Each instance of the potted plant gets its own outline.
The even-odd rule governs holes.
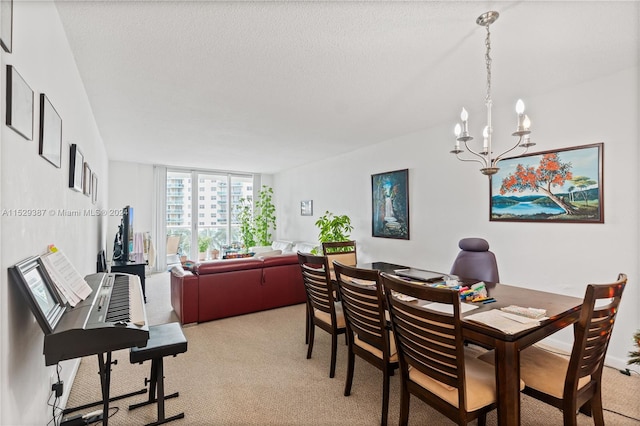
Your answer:
[[[252,247],[259,246],[271,246],[272,242],[272,236],[271,231],[276,229],[275,207],[273,203],[273,189],[264,184],[258,195],[254,210],[250,202],[246,199],[242,199],[237,211],[237,219],[240,224],[239,230],[241,240],[246,251]]]
[[[253,229],[255,240],[255,245],[262,246],[270,246],[272,243],[272,236],[271,231],[276,229],[275,207],[272,200],[273,196],[273,190],[270,186],[263,185],[258,195],[258,199],[256,203],[256,211],[254,212],[253,223]]]
[[[198,239],[199,256],[199,260],[204,260],[206,257],[206,253],[210,243],[211,239],[210,237],[206,236],[199,236]]]
[[[634,335],[633,339],[638,350],[630,352],[629,351],[629,356],[630,358],[627,364],[629,365],[634,364],[639,364],[640,366],[640,330],[638,330]]]
[[[327,210],[325,214],[318,219],[315,224],[319,229],[319,233],[318,238],[320,243],[329,242],[333,242],[348,241],[350,238],[350,233],[353,229],[349,216],[345,215],[335,215]],[[321,248],[317,248],[313,250],[313,254],[318,254],[321,252]]]

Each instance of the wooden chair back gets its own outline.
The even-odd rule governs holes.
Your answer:
[[[403,380],[408,380],[409,369],[413,368],[441,383],[452,388],[458,388],[459,406],[463,410],[466,405],[464,353],[460,313],[460,301],[458,292],[443,288],[430,287],[409,282],[382,272],[381,277],[396,343]],[[413,301],[405,301],[397,297],[398,293],[422,300],[451,305],[453,315],[424,309]],[[439,398],[434,395],[433,399]]]
[[[592,396],[601,379],[606,353],[615,321],[621,297],[627,282],[627,275],[619,274],[617,281],[610,284],[588,284],[579,320],[575,326],[575,338],[566,378],[563,399],[577,399],[579,407]],[[577,391],[578,382],[581,378],[591,376],[591,382]],[[604,299],[608,300],[607,304],[597,303]]]
[[[361,269],[346,265],[334,260],[334,267],[347,328],[349,337],[354,336],[381,351],[384,355],[385,360],[389,360],[389,336],[385,314],[385,306],[378,270]]]
[[[307,299],[312,312],[316,310],[324,312],[330,315],[332,320],[332,324],[336,324],[336,319],[333,290],[329,280],[326,265],[326,258],[323,256],[319,256],[298,252],[298,258],[307,295]]]

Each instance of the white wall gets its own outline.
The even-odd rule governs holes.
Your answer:
[[[134,232],[151,232],[153,215],[155,214],[153,206],[153,165],[116,161],[109,161],[110,174],[109,189],[109,207],[115,211],[121,210],[128,205],[134,208]],[[108,218],[108,228],[107,259],[112,259],[113,251],[113,242],[122,216],[114,215]]]
[[[487,238],[497,256],[501,282],[582,297],[587,283],[603,283],[615,280],[619,272],[628,273],[629,280],[608,354],[608,362],[621,368],[626,367],[627,352],[632,349],[632,333],[640,327],[638,282],[639,272],[638,262],[639,180],[637,165],[640,159],[638,148],[638,67],[587,83],[527,99],[528,112],[534,123],[532,138],[539,144],[533,148],[538,151],[604,142],[604,224],[514,223],[489,221],[489,183],[474,163],[462,163],[449,153],[454,141],[452,123],[401,137],[358,151],[277,174],[273,181],[277,195],[278,238],[296,240],[317,240],[317,230],[313,224],[325,210],[350,216],[355,228],[351,236],[357,240],[359,261],[384,261],[444,271],[448,271],[458,251],[457,243],[460,238],[474,236]],[[371,237],[371,174],[409,168],[410,241]],[[494,107],[495,151],[512,143],[511,124],[503,126],[497,123],[513,123],[514,112]],[[549,343],[565,349],[573,337],[569,329],[551,337]],[[314,217],[300,217],[299,202],[306,199],[313,199]],[[475,117],[481,117],[481,111],[475,111]]]
[[[0,132],[1,209],[45,209],[44,217],[18,217],[4,214],[0,218],[1,241],[0,248],[0,264],[2,272],[0,296],[1,357],[0,370],[0,425],[45,425],[51,418],[51,409],[46,405],[50,392],[50,376],[55,373],[55,367],[45,367],[43,353],[43,333],[18,290],[7,278],[7,268],[27,257],[45,252],[47,245],[53,243],[63,250],[82,276],[95,272],[97,250],[105,246],[106,219],[96,216],[64,216],[57,213],[58,208],[83,213],[85,209],[103,208],[107,206],[107,183],[109,179],[106,153],[55,6],[52,1],[25,2],[14,2],[13,29],[13,53],[2,52],[0,78],[3,94],[6,80],[5,64],[13,65],[34,91],[34,140],[28,141],[3,123]],[[57,169],[38,155],[39,93],[46,93],[62,119],[63,137],[62,167]],[[78,144],[92,170],[97,173],[99,201],[94,206],[89,197],[68,188],[69,143]],[[65,400],[70,388],[70,378],[80,361],[62,362],[62,378],[65,382]],[[2,95],[0,116],[4,118],[5,103]]]

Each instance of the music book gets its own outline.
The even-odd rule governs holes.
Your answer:
[[[92,291],[90,286],[78,272],[68,259],[63,252],[58,250],[41,256],[42,261],[47,271],[58,291],[73,308],[76,304],[85,299],[90,295]]]

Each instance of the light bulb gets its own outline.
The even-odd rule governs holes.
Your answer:
[[[457,139],[460,136],[461,132],[461,127],[459,123],[457,123],[454,129],[454,133]]]
[[[523,122],[523,126],[525,130],[529,130],[529,129],[531,125],[531,121],[528,116],[529,115],[525,115],[524,118]]]
[[[462,121],[464,122],[468,120],[468,114],[467,110],[463,107],[460,116]]]
[[[520,99],[519,99],[516,104],[516,111],[519,115],[524,113],[525,107],[524,102]]]
[[[488,138],[489,131],[488,130],[488,126],[485,126],[483,130],[483,136],[484,138]]]

